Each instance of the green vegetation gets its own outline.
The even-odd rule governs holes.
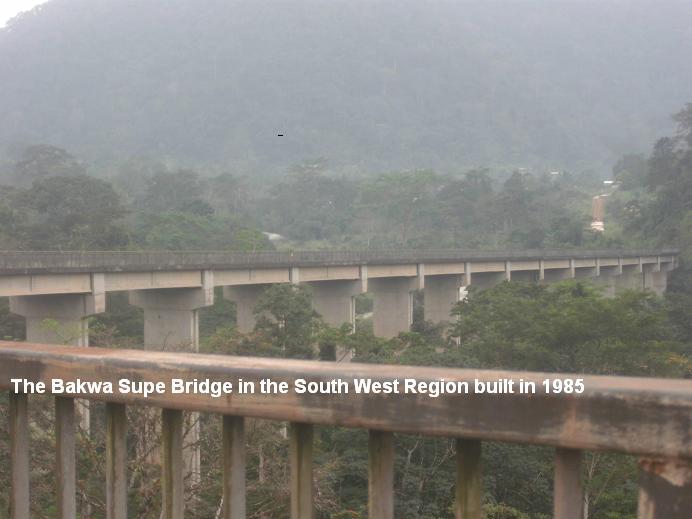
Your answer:
[[[135,190],[127,173],[121,171],[111,182],[86,175],[81,167],[73,172],[65,171],[64,163],[77,164],[77,160],[63,150],[41,146],[26,148],[23,159],[14,163],[11,169],[34,181],[30,185],[4,186],[0,191],[0,249],[45,250],[110,250],[133,249],[166,250],[258,250],[272,248],[267,240],[238,209],[236,197],[241,189],[238,180],[230,175],[222,175],[209,179],[201,179],[197,173],[187,170],[157,170],[149,174],[138,171],[141,184]]]
[[[627,292],[615,298],[603,298],[596,289],[578,282],[548,286],[505,283],[493,289],[474,294],[469,300],[459,302],[452,312],[457,318],[452,328],[452,336],[459,339],[460,347],[447,355],[444,363],[469,367],[518,369],[534,371],[629,375],[634,376],[692,376],[691,365],[680,364],[680,359],[691,353],[692,337],[679,328],[669,306],[651,293]]]
[[[602,188],[599,182],[585,181],[567,173],[556,175],[515,171],[493,178],[487,170],[479,169],[456,175],[444,175],[430,171],[393,172],[362,179],[336,175],[323,164],[294,166],[284,180],[268,191],[250,188],[243,179],[227,173],[209,178],[191,170],[169,170],[159,164],[137,165],[105,181],[80,173],[54,175],[18,162],[9,169],[23,169],[29,178],[37,178],[28,186],[5,186],[0,192],[0,247],[8,249],[116,250],[120,249],[207,250],[255,250],[273,247],[260,230],[281,234],[285,239],[275,246],[302,248],[551,248],[600,247],[627,243],[618,234],[603,236],[587,230],[592,194]],[[55,165],[58,172],[67,152],[55,149],[60,159]]]
[[[129,162],[108,180],[93,178],[67,151],[42,145],[27,148],[20,159],[9,165],[5,178],[22,178],[34,180],[4,187],[0,192],[0,247],[7,249],[168,249],[255,250],[275,247],[326,248],[565,248],[679,244],[692,248],[692,214],[689,173],[690,108],[675,116],[680,128],[674,137],[659,140],[649,161],[638,155],[626,155],[614,166],[615,188],[604,187],[600,181],[564,172],[555,174],[518,170],[492,175],[488,169],[476,169],[458,174],[442,174],[427,170],[392,172],[363,178],[338,175],[323,161],[301,163],[292,168],[283,180],[267,191],[251,186],[246,179],[230,174],[204,175],[189,169],[170,169],[154,161]],[[607,233],[597,233],[588,229],[593,194],[608,193]],[[279,233],[287,239],[273,246],[260,231]]]

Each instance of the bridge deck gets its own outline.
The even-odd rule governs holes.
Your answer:
[[[621,250],[615,249],[593,250],[518,250],[496,251],[452,250],[374,250],[352,251],[263,251],[241,252],[206,251],[174,252],[165,251],[69,252],[45,251],[10,251],[0,252],[0,275],[17,274],[75,272],[99,272],[216,269],[259,267],[283,267],[302,266],[435,263],[476,261],[539,260],[651,257],[662,256],[669,258],[678,254],[677,249],[641,250]]]

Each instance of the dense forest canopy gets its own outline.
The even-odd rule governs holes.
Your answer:
[[[692,77],[688,56],[692,55],[691,2],[606,1],[552,2],[525,0],[511,2],[353,1],[288,0],[283,2],[166,0],[51,0],[33,11],[20,16],[0,31],[0,148],[8,154],[29,144],[47,143],[69,150],[102,169],[137,155],[155,156],[182,166],[206,164],[256,176],[275,174],[308,157],[326,157],[337,170],[348,172],[418,168],[447,172],[479,167],[530,167],[542,169],[597,170],[604,175],[623,152],[644,152],[655,137],[671,130],[668,116],[687,100]]]

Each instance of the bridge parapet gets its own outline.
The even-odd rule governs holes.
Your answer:
[[[313,428],[318,425],[362,428],[370,430],[369,469],[369,518],[393,519],[394,432],[457,438],[456,518],[481,519],[482,467],[480,456],[483,441],[517,442],[555,447],[554,514],[555,519],[582,519],[581,454],[583,450],[600,450],[626,453],[640,458],[639,519],[682,519],[692,516],[692,446],[689,427],[692,422],[692,381],[418,367],[325,363],[321,362],[93,348],[81,348],[0,342],[0,390],[11,391],[10,378],[50,384],[51,379],[76,380],[110,382],[116,387],[120,380],[142,380],[169,385],[174,378],[220,382],[243,380],[258,385],[267,378],[293,386],[297,380],[320,383],[343,379],[352,389],[355,378],[384,382],[412,380],[430,385],[443,380],[456,384],[492,383],[504,379],[523,380],[541,387],[545,378],[581,378],[585,389],[581,394],[551,393],[490,395],[444,393],[433,399],[428,394],[296,394],[293,390],[284,394],[234,393],[232,398],[214,398],[204,394],[154,393],[147,397],[134,393],[95,394],[87,397],[107,402],[106,475],[107,518],[127,517],[127,428],[125,406],[134,405],[161,407],[163,519],[183,518],[183,411],[223,414],[224,517],[245,517],[245,492],[244,417],[290,421],[291,517],[295,519],[313,518]],[[74,415],[74,395],[56,394],[56,499],[59,518],[77,518]],[[12,518],[29,518],[29,481],[28,408],[30,396],[11,392],[10,401]]]
[[[73,272],[101,272],[243,268],[339,265],[434,263],[477,261],[533,260],[544,259],[567,259],[654,257],[662,256],[669,262],[679,253],[676,249],[647,250],[620,250],[614,249],[592,250],[508,250],[504,251],[450,250],[391,250],[332,251],[198,251],[173,252],[167,251],[12,251],[0,252],[0,274],[62,273]]]

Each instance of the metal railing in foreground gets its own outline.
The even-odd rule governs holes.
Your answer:
[[[640,457],[639,518],[692,518],[692,381],[594,376],[583,377],[583,394],[545,393],[541,389],[544,379],[569,375],[337,363],[95,348],[0,342],[0,389],[11,391],[11,378],[49,383],[53,379],[111,382],[116,388],[120,380],[162,382],[169,388],[171,379],[246,382],[259,386],[263,378],[292,385],[299,379],[316,382],[344,379],[352,389],[354,379],[370,379],[376,382],[411,379],[430,384],[442,380],[459,383],[494,382],[504,378],[536,383],[536,394],[443,394],[435,398],[425,394],[298,394],[291,390],[285,394],[233,393],[216,399],[203,394],[152,394],[145,398],[140,394],[94,394],[86,398],[106,401],[106,489],[108,518],[124,518],[127,514],[127,487],[126,404],[162,407],[162,505],[164,518],[183,518],[183,411],[223,414],[223,518],[245,517],[244,416],[290,422],[291,518],[313,518],[312,452],[313,426],[318,425],[353,427],[369,429],[369,518],[393,518],[394,436],[396,432],[457,438],[456,518],[481,518],[482,475],[481,441],[502,441],[555,446],[554,511],[555,519],[582,519],[581,450],[602,450],[626,453]],[[75,410],[72,396],[55,396],[56,469],[56,500],[61,518],[76,517]],[[12,473],[11,505],[13,519],[29,517],[29,472],[28,407],[30,396],[10,393],[10,420]]]

